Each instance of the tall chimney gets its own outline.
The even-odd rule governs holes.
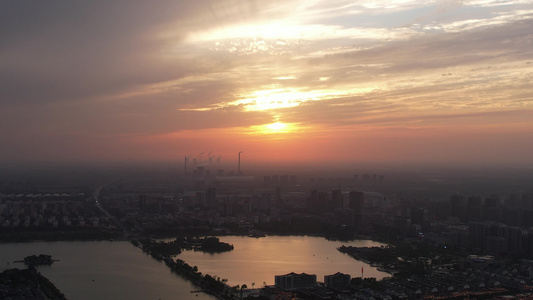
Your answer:
[[[243,153],[243,151],[240,151],[238,154],[238,173],[240,176],[241,172],[241,153]]]

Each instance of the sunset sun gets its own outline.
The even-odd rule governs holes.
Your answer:
[[[274,123],[265,125],[267,129],[272,130],[270,131],[276,132],[285,130],[288,126],[287,124],[279,122]]]
[[[262,0],[48,1],[0,1],[0,181],[0,258],[7,262],[0,269],[0,294],[11,299],[193,299],[197,300],[274,299],[468,299],[533,299],[533,0],[371,0]]]
[[[301,130],[301,128],[298,124],[294,123],[284,123],[279,121],[275,121],[277,122],[272,123],[255,126],[251,126],[251,133],[254,134],[268,135],[293,133],[297,132]]]
[[[246,161],[290,157],[312,161],[333,160],[356,162],[378,161],[411,162],[499,163],[512,162],[520,165],[533,162],[533,105],[531,87],[533,57],[531,29],[533,25],[533,2],[509,0],[459,1],[370,1],[322,0],[250,1],[246,0],[214,1],[156,0],[157,5],[146,1],[51,1],[28,6],[29,1],[0,1],[1,42],[0,51],[0,120],[10,126],[0,126],[1,162],[10,163],[46,162],[175,160],[178,152],[184,155],[211,151],[219,155],[245,151]]]

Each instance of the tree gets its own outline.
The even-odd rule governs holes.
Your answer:
[[[247,285],[246,284],[242,284],[240,287],[240,299],[242,300],[243,298],[243,289],[247,288]]]

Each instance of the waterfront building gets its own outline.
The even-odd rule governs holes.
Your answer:
[[[285,275],[275,275],[275,286],[279,288],[290,290],[292,289],[307,288],[311,288],[315,286],[317,282],[317,276],[314,274],[308,274],[304,273],[298,274],[292,272]]]
[[[349,286],[350,285],[351,275],[338,272],[337,273],[330,275],[325,275],[324,278],[324,282],[327,287],[338,288],[344,288]]]

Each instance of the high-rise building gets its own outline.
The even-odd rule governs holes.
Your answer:
[[[329,200],[329,196],[327,192],[321,191],[319,191],[318,194],[318,205],[319,215],[323,215],[326,212],[332,212],[334,211],[334,207],[333,206]]]
[[[349,194],[349,206],[352,210],[354,215],[354,225],[356,226],[360,226],[362,222],[363,212],[364,203],[365,199],[365,195],[364,192],[356,191],[351,191]]]
[[[308,203],[308,212],[312,214],[318,214],[319,209],[318,196],[318,190],[315,189],[311,190],[311,191]]]
[[[295,175],[290,175],[289,179],[289,183],[292,185],[296,185],[297,183],[297,176]]]
[[[272,196],[272,194],[268,192],[265,192],[261,194],[261,198],[259,207],[263,210],[267,210],[271,208]]]
[[[194,172],[194,176],[198,177],[202,177],[202,179],[205,175],[205,167],[202,166],[198,166]]]
[[[482,206],[483,198],[479,196],[469,196],[467,202],[467,218],[469,222],[475,222],[482,221],[483,217],[482,216]]]
[[[343,197],[342,192],[341,190],[332,190],[331,195],[332,195],[331,198],[333,205],[334,208],[338,208],[343,209],[344,207]]]
[[[501,210],[500,205],[500,199],[495,196],[492,196],[486,199],[485,198],[485,202],[483,206],[483,219],[489,221],[496,221],[498,222],[502,220]]]
[[[140,195],[139,196],[139,208],[142,212],[143,211],[146,209],[147,202],[146,197],[146,195],[142,194]]]
[[[284,203],[281,193],[281,189],[280,187],[276,187],[276,200],[275,198],[276,203],[276,207],[281,208],[283,207]]]
[[[485,249],[486,247],[486,237],[489,236],[490,227],[489,223],[473,222],[472,221],[469,225],[470,231],[470,235],[472,243],[472,246],[476,248]]]
[[[411,224],[418,225],[421,227],[422,232],[428,232],[430,228],[429,229],[428,209],[426,208],[413,207],[412,209],[411,207]]]
[[[315,274],[308,274],[304,273],[298,274],[292,272],[285,275],[275,275],[275,286],[279,288],[288,289],[311,288],[316,286],[317,280]]]
[[[338,272],[337,273],[330,275],[325,275],[324,278],[324,282],[327,287],[337,288],[339,288],[337,289],[349,287],[351,279],[351,275]]]
[[[279,178],[280,184],[283,185],[287,185],[289,182],[289,176],[287,175],[281,175]]]
[[[211,208],[215,208],[217,207],[216,188],[209,188],[206,193],[206,202],[208,207]]]
[[[365,196],[364,192],[356,191],[351,191],[349,194],[349,207],[353,210],[355,214],[362,215],[365,198]]]

